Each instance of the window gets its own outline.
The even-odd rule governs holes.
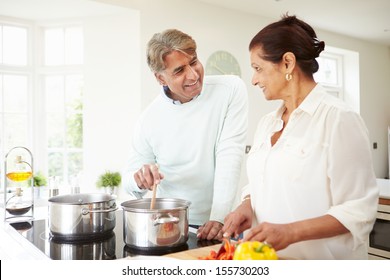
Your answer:
[[[44,77],[44,90],[46,98],[46,123],[48,159],[48,172],[49,176],[57,176],[67,182],[70,178],[77,177],[78,173],[82,168],[83,125],[82,102],[82,87],[83,81],[81,75],[52,75]]]
[[[48,176],[57,176],[63,184],[67,184],[82,171],[83,163],[83,75],[82,71],[83,61],[83,28],[79,25],[43,26],[37,28],[34,24],[8,23],[2,23],[0,18],[0,145],[1,158],[14,146],[25,146],[33,151],[35,171],[41,171]],[[30,41],[36,41],[38,47],[33,47]]]
[[[342,56],[340,55],[329,53],[323,53],[317,60],[319,64],[319,71],[314,74],[315,80],[323,85],[327,90],[331,94],[342,99],[343,99],[343,91],[342,74],[343,70],[342,69],[343,63]]]
[[[8,25],[0,25],[0,51],[1,55],[0,58],[0,62],[5,65],[18,66],[27,66],[27,28],[23,27],[14,26]]]
[[[71,182],[73,178],[77,177],[83,166],[82,150],[83,144],[83,102],[82,98],[83,80],[82,72],[83,56],[83,35],[81,26],[62,26],[60,27],[43,27],[43,37],[44,43],[43,60],[43,67],[41,68],[42,86],[43,95],[45,100],[46,137],[47,161],[47,172],[50,177],[56,176],[65,184]]]
[[[66,27],[64,28],[46,28],[44,32],[44,37],[45,45],[44,54],[45,60],[44,64],[47,66],[51,66],[58,65],[56,66],[67,65],[81,65],[83,62],[83,35],[81,27]]]
[[[326,46],[325,50],[317,60],[319,63],[319,71],[314,76],[315,80],[324,86],[328,93],[344,100],[354,110],[358,113],[360,113],[360,89],[359,66],[359,53],[354,51],[328,46]]]

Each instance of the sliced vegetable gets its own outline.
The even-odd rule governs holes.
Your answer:
[[[229,239],[224,239],[223,241],[223,245],[225,250],[218,256],[216,251],[211,249],[210,254],[204,257],[200,257],[197,259],[204,260],[232,260],[234,255],[235,249],[235,244],[232,244]]]

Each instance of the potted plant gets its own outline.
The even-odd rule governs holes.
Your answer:
[[[42,193],[41,187],[43,187],[47,185],[47,179],[45,175],[41,172],[37,172],[33,177],[33,184],[34,190],[36,194],[37,197],[40,197]]]
[[[112,194],[116,194],[117,190],[117,189],[120,185],[121,181],[121,173],[117,172],[106,171],[106,172],[100,175],[96,184],[97,188],[104,188],[106,193]]]

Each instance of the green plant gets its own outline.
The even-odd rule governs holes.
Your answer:
[[[117,187],[120,185],[121,181],[121,174],[118,172],[114,172],[106,171],[104,174],[100,175],[98,180],[96,184],[98,188],[99,187]]]
[[[45,175],[41,172],[37,172],[33,177],[33,181],[34,181],[33,185],[36,187],[45,186],[47,185],[47,179]]]

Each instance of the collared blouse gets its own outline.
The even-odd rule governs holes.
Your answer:
[[[341,100],[326,93],[322,86],[317,85],[296,110],[291,113],[289,121],[277,142],[271,146],[271,136],[283,127],[282,115],[285,108],[283,103],[279,109],[263,117],[259,122],[247,163],[248,186],[244,187],[243,196],[250,194],[256,222],[286,223],[313,218],[329,214],[339,220],[350,232],[336,237],[295,243],[280,252],[284,256],[302,259],[367,259],[366,242],[375,220],[379,193],[374,172],[367,129],[361,117]]]

